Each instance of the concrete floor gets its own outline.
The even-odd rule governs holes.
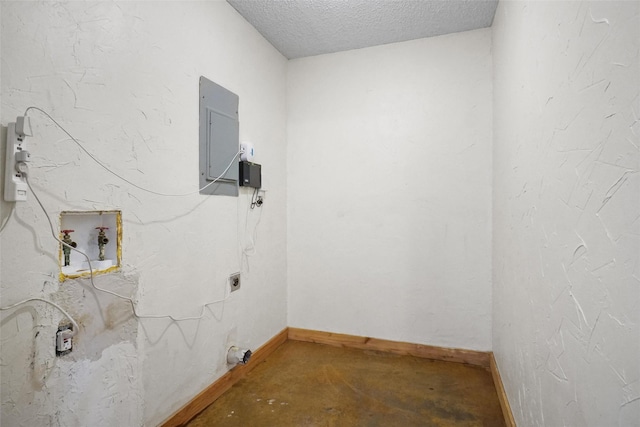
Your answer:
[[[505,426],[490,372],[478,367],[363,350],[340,348],[305,342],[288,341],[215,402],[189,423],[187,427],[218,426],[461,426]]]

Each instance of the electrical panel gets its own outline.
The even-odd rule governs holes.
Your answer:
[[[199,131],[200,149],[200,161],[199,182],[200,194],[238,196],[238,170],[236,166],[239,147],[239,130],[238,111],[239,97],[223,87],[203,77],[200,77],[199,105],[200,117]]]

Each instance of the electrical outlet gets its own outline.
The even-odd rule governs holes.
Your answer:
[[[18,117],[16,122],[8,123],[5,169],[4,199],[8,202],[23,201],[27,200],[27,193],[28,187],[25,175],[26,170],[21,170],[17,167],[19,163],[23,166],[29,161],[30,155],[25,146],[24,140],[26,136],[32,136],[31,127],[28,117]]]
[[[240,289],[241,283],[240,272],[232,274],[229,278],[229,281],[231,292],[233,292],[239,289]]]
[[[72,341],[73,334],[71,325],[65,325],[59,327],[56,335],[56,355],[61,356],[67,354],[72,351],[73,342]]]

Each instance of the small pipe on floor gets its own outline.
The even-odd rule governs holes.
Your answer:
[[[227,363],[231,365],[243,364],[247,364],[252,354],[251,350],[247,349],[243,349],[236,346],[232,346],[228,351],[227,358]]]

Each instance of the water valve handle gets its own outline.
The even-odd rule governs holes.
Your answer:
[[[61,230],[61,231],[64,235],[62,241],[67,245],[73,247],[71,248],[75,248],[77,247],[77,243],[73,241],[72,240],[70,234],[70,233],[75,231],[76,230],[69,229]],[[68,247],[63,245],[63,249],[67,254],[70,250]]]
[[[75,232],[71,229],[64,229],[60,231],[64,234],[62,241],[61,240],[62,246],[62,250],[64,254],[64,265],[65,267],[70,265],[70,255],[72,248],[77,248],[77,243],[71,240],[70,232]]]

